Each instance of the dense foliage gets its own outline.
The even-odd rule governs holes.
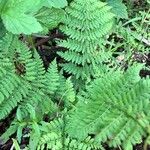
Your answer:
[[[117,148],[125,150],[133,150],[137,144],[141,144],[144,150],[147,150],[150,143],[150,60],[150,1],[148,0],[141,3],[145,6],[133,7],[135,2],[124,2],[121,0],[34,0],[0,0],[0,92],[0,149],[33,150],[103,150],[108,149],[112,150]],[[142,11],[136,11],[142,7]]]

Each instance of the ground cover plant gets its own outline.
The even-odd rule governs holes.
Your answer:
[[[33,0],[0,0],[0,149],[5,150],[92,150],[150,150],[150,62],[150,1],[130,0],[128,1],[118,0]]]

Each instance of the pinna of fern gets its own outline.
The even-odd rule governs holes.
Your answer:
[[[67,127],[67,131],[71,137],[74,137],[78,139],[83,139],[89,135],[87,134],[94,134],[97,141],[104,142],[108,142],[110,147],[115,147],[122,146],[124,150],[132,149],[134,144],[141,143],[143,137],[147,136],[150,123],[150,110],[149,112],[150,103],[149,99],[150,95],[150,78],[143,79],[142,80],[138,74],[141,69],[141,65],[131,67],[126,73],[122,73],[121,71],[117,71],[112,74],[108,73],[104,78],[97,79],[87,88],[87,92],[80,98],[79,102],[76,107],[75,111],[72,112],[68,121]]]
[[[100,0],[85,0],[87,1],[79,0],[74,0],[66,9],[66,17],[64,20],[64,25],[60,27],[61,31],[68,36],[68,39],[59,42],[59,46],[67,48],[68,50],[64,52],[58,52],[58,54],[67,62],[64,64],[62,64],[64,70],[68,73],[73,75],[77,79],[79,78],[84,80],[88,78],[95,77],[96,72],[102,69],[103,56],[108,54],[104,53],[101,49],[104,38],[111,30],[113,25],[113,21],[114,15],[111,11],[111,7],[107,6],[107,4],[99,1]]]

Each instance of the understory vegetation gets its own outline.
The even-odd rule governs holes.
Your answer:
[[[150,139],[150,1],[148,0],[80,0],[0,0],[0,150],[90,150],[150,150]]]

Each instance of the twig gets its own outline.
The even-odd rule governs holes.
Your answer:
[[[50,40],[55,39],[55,38],[64,39],[66,37],[64,35],[60,34],[56,34],[49,36],[46,38],[39,40],[35,45],[36,47],[42,45]]]

